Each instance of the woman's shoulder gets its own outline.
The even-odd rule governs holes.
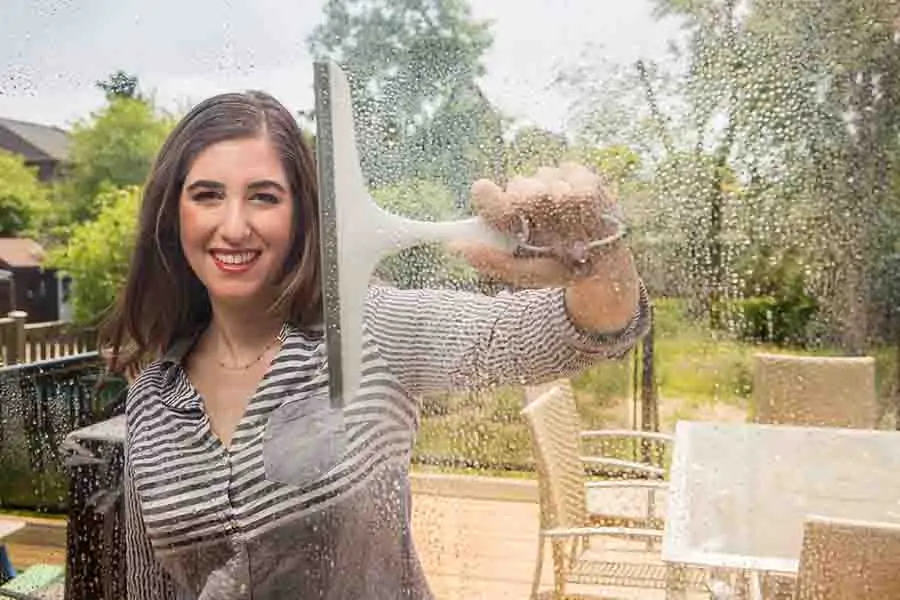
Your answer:
[[[130,413],[144,404],[159,393],[165,374],[166,368],[162,359],[155,359],[144,366],[137,372],[129,384],[125,407],[126,413]]]

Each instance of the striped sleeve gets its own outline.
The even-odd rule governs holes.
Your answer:
[[[623,357],[650,327],[649,297],[642,284],[640,299],[633,318],[626,328],[614,335],[600,336],[578,331],[566,310],[563,289],[530,290],[491,296],[447,290],[404,290],[377,286],[371,290],[367,306],[367,325],[381,353],[394,373],[414,395],[465,389],[471,390],[506,384],[530,385],[574,374],[601,360]]]
[[[127,594],[128,600],[176,600],[174,583],[155,558],[150,541],[146,533],[134,484],[133,471],[129,455],[130,440],[126,440],[125,448],[124,490],[125,508],[125,539]]]

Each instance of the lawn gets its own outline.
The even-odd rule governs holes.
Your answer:
[[[758,352],[772,352],[825,355],[837,353],[828,349],[807,351],[741,342],[692,324],[681,315],[677,305],[662,303],[656,308],[655,361],[661,429],[670,431],[679,419],[745,420],[752,392],[753,355]],[[524,402],[524,390],[511,387],[484,393],[430,399],[423,404],[423,417],[416,453],[416,462],[450,468],[498,471],[511,470],[532,470],[533,464],[528,431],[520,412]],[[634,358],[630,355],[626,359],[597,365],[572,380],[584,428],[632,427]],[[879,393],[885,407],[892,406],[896,379],[894,349],[884,348],[874,350]]]

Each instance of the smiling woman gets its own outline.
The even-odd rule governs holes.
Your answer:
[[[291,187],[278,155],[265,134],[258,137],[225,141],[212,146],[200,153],[191,166],[179,203],[180,241],[190,267],[222,310],[240,310],[250,304],[265,306],[275,301],[277,285],[291,245],[293,203],[291,199]]]
[[[322,329],[316,180],[311,153],[289,111],[264,93],[219,95],[198,105],[179,123],[162,149],[145,190],[139,232],[126,287],[103,335],[117,369],[144,358],[152,360],[131,387],[127,401],[126,471],[128,598],[135,600],[301,598],[398,600],[432,598],[411,539],[409,465],[418,425],[418,396],[436,391],[485,388],[498,383],[545,381],[625,353],[648,327],[649,307],[628,249],[620,246],[592,258],[591,268],[574,270],[568,261],[503,254],[470,245],[459,250],[480,270],[539,288],[495,297],[450,291],[371,288],[366,298],[363,373],[359,394],[344,401],[345,436],[321,436],[322,415],[329,409],[327,355]],[[487,180],[472,184],[473,202],[490,225],[502,230],[528,219],[535,241],[561,246],[580,246],[603,235],[601,214],[611,201],[595,175],[574,164],[513,180],[505,190]]]

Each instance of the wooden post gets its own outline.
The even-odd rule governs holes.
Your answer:
[[[648,333],[642,340],[641,401],[641,430],[659,432],[659,409],[656,385],[654,347],[655,329],[655,315],[651,306],[651,325]]]
[[[13,325],[12,338],[11,342],[7,342],[8,362],[11,364],[25,362],[26,356],[26,336],[25,325],[27,317],[27,312],[17,310],[9,313],[8,315],[13,321]]]

